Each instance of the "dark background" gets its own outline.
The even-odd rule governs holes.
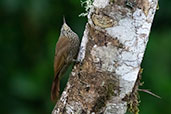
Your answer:
[[[67,22],[71,27],[78,34],[81,39],[87,19],[84,17],[79,17],[77,16],[85,10],[80,5],[80,0],[0,0],[0,114],[50,114],[55,104],[50,101],[50,92],[53,75],[53,64],[55,44],[59,36],[60,29],[62,24],[62,18],[64,14]],[[146,93],[140,92],[141,101],[140,106],[140,114],[171,114],[171,43],[171,0],[160,0],[160,9],[156,13],[152,28],[148,45],[146,51],[142,66],[144,69],[142,81],[144,81],[144,85],[140,88],[148,89],[162,97],[162,99],[156,98]],[[64,89],[64,82],[62,87]]]

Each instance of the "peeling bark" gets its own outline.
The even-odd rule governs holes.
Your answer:
[[[78,60],[81,61],[80,64],[76,64],[73,69],[66,87],[60,99],[56,104],[51,114],[97,114],[101,113],[108,114],[122,114],[126,113],[128,101],[123,99],[131,94],[134,90],[138,76],[145,49],[147,44],[151,26],[156,9],[157,4],[158,0],[94,0],[93,5],[89,12],[88,18],[88,22],[85,29],[84,34],[79,53]]]

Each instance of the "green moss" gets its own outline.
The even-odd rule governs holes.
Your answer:
[[[114,3],[116,1],[114,0],[110,0],[110,3]]]
[[[157,3],[157,7],[156,10],[159,10],[159,3]]]
[[[101,96],[96,100],[96,103],[93,109],[93,111],[98,112],[101,110],[102,110],[103,107],[105,107],[106,101],[110,100],[113,96],[115,96],[114,90],[115,91],[116,90],[118,85],[117,82],[117,81],[109,79],[110,80],[106,80],[105,84],[101,87],[100,88],[98,91],[100,91],[97,93]]]
[[[103,107],[105,107],[106,97],[104,96],[100,96],[96,101],[96,103],[94,107],[93,108],[93,112],[99,112],[99,110]]]
[[[139,107],[138,109],[139,103],[138,99],[137,94],[132,94],[130,97],[128,104],[128,110],[133,113],[136,114],[140,113],[139,112]]]
[[[107,99],[110,99],[113,95],[114,97],[114,93],[116,86],[116,85],[112,83],[109,83],[107,87]]]

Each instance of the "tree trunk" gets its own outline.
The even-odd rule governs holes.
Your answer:
[[[67,86],[63,92],[61,97],[54,108],[51,114],[97,114],[101,113],[108,114],[124,114],[128,108],[128,105],[134,106],[134,112],[138,112],[135,105],[139,105],[136,98],[138,85],[139,80],[138,75],[141,68],[140,67],[148,39],[149,34],[158,1],[156,0],[94,0],[94,1],[89,11],[88,18],[88,22],[85,29],[84,34],[81,45],[79,54],[78,59],[80,63],[75,65],[70,76]],[[130,104],[131,100],[133,102]]]

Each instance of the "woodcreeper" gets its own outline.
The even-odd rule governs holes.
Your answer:
[[[60,35],[57,44],[56,42],[56,47],[54,61],[54,79],[52,84],[51,93],[51,100],[54,101],[59,97],[60,87],[60,80],[62,76],[63,76],[66,71],[68,66],[72,63],[74,59],[76,59],[77,54],[79,49],[80,41],[78,35],[72,31],[70,27],[66,24],[65,20],[64,18],[64,22],[62,26]]]

